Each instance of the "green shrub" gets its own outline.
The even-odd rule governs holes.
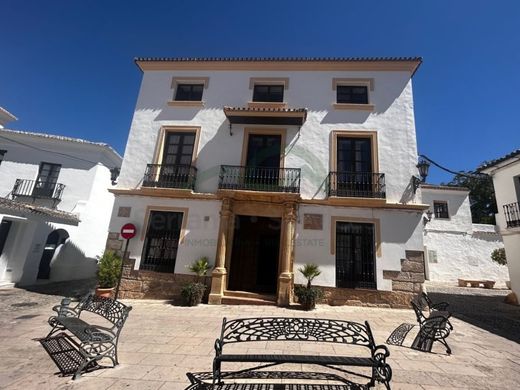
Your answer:
[[[305,264],[303,268],[299,268],[299,272],[307,279],[307,283],[306,287],[300,285],[296,286],[294,292],[300,302],[305,310],[310,310],[314,309],[317,301],[323,297],[323,293],[321,289],[312,286],[312,282],[314,278],[320,275],[321,271],[318,265],[310,263],[311,264]]]
[[[196,282],[190,283],[182,288],[181,293],[184,303],[189,306],[196,306],[201,303],[203,297],[207,287],[204,282],[204,278],[211,267],[211,266],[207,257],[202,257],[194,262],[187,268],[192,272],[196,274],[197,276]]]
[[[117,283],[120,276],[122,259],[113,251],[106,251],[99,259],[97,273],[98,284],[100,288],[111,288],[115,287]]]
[[[492,260],[500,265],[506,265],[507,263],[506,255],[505,250],[504,248],[498,248],[500,249],[496,249],[492,252],[491,257]]]
[[[201,258],[192,263],[188,268],[189,270],[190,271],[196,274],[198,279],[199,283],[205,275],[206,277],[206,275],[209,270],[211,266],[207,257],[201,257]]]

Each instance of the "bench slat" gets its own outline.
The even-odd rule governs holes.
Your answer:
[[[270,362],[275,363],[290,363],[313,364],[321,364],[344,365],[364,367],[373,367],[378,365],[372,358],[349,357],[341,356],[304,355],[261,354],[250,354],[246,355],[240,354],[226,354],[217,357],[216,359],[222,362],[251,362],[266,363]]]

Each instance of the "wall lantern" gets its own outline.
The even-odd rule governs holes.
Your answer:
[[[416,166],[418,168],[419,174],[421,178],[415,177],[417,176],[412,176],[412,180],[413,190],[415,194],[420,184],[425,182],[426,178],[428,175],[430,164],[426,159],[422,158],[421,158]]]
[[[432,220],[433,213],[430,208],[426,212],[426,216],[423,216],[423,221],[424,225],[425,225]]]
[[[120,172],[120,168],[116,167],[115,167],[111,169],[110,168],[111,178],[112,185],[116,185],[117,184],[117,180]]]

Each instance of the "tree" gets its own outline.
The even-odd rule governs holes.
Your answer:
[[[447,185],[461,186],[468,188],[470,192],[469,196],[472,215],[472,223],[495,224],[495,215],[497,212],[497,208],[492,178],[486,175],[479,175],[472,172],[467,172],[472,176],[470,177],[459,174],[455,175],[454,177]]]

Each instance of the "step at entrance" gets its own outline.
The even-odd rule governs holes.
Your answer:
[[[225,291],[222,300],[222,304],[237,305],[272,305],[276,306],[276,296],[272,295],[267,295],[249,292],[241,291]]]

